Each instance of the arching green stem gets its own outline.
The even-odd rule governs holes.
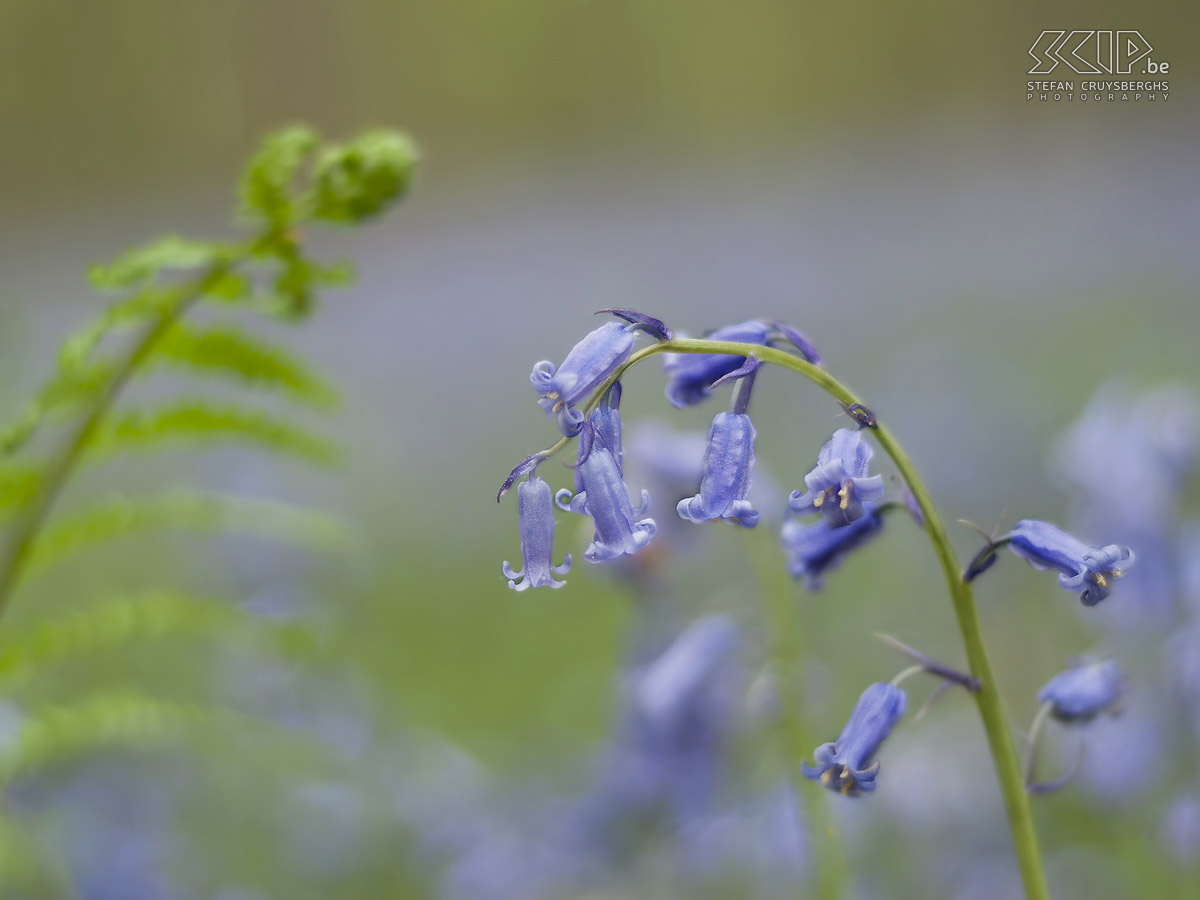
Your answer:
[[[885,424],[879,422],[869,430],[894,463],[917,504],[947,584],[971,674],[979,681],[980,689],[973,694],[984,729],[1005,804],[1014,849],[1028,900],[1045,900],[1048,896],[1033,819],[1018,757],[1009,731],[996,681],[985,648],[970,585],[963,581],[959,564],[939,514],[909,458]],[[634,353],[597,391],[585,411],[589,411],[608,388],[632,366],[648,357],[664,352],[745,356],[754,355],[762,362],[781,366],[809,378],[846,408],[863,402],[825,369],[783,350],[745,343],[680,338],[648,346]]]
[[[24,572],[33,545],[56,501],[74,472],[90,442],[130,380],[189,309],[225,277],[238,261],[249,256],[253,249],[249,246],[237,260],[214,264],[188,288],[181,289],[177,295],[131,344],[114,369],[107,382],[94,396],[75,425],[68,433],[49,463],[38,491],[14,521],[6,542],[0,552],[0,616],[4,611]]]

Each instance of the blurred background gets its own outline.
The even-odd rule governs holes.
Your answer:
[[[320,652],[300,654],[226,630],[77,655],[0,697],[0,748],[20,738],[31,710],[130,685],[256,717],[284,736],[218,728],[180,740],[84,749],[12,781],[4,798],[5,825],[27,841],[8,896],[94,898],[654,897],[803,896],[819,854],[835,852],[846,897],[1018,897],[999,795],[970,701],[952,693],[888,741],[877,794],[851,801],[787,779],[774,729],[767,594],[781,597],[797,623],[803,732],[812,745],[835,738],[862,689],[907,665],[869,633],[883,630],[953,665],[963,664],[953,617],[924,536],[900,519],[814,593],[787,579],[777,542],[782,505],[840,419],[836,405],[780,370],[761,377],[754,404],[764,521],[754,533],[668,522],[679,496],[654,464],[670,432],[704,431],[724,398],[682,412],[667,405],[657,359],[625,379],[628,483],[656,491],[657,551],[643,564],[593,568],[581,559],[589,535],[562,514],[556,551],[577,557],[565,590],[510,592],[499,565],[520,560],[515,497],[492,499],[511,466],[557,438],[526,380],[535,361],[560,361],[605,306],[635,307],[690,335],[755,316],[799,326],[905,444],[947,518],[1006,528],[1022,517],[1057,521],[1095,544],[1130,543],[1142,561],[1099,610],[1090,610],[1008,553],[978,586],[979,608],[1015,733],[1028,726],[1041,685],[1076,656],[1116,655],[1130,680],[1123,714],[1077,732],[1051,729],[1042,756],[1047,778],[1073,767],[1080,737],[1089,748],[1075,783],[1035,804],[1056,897],[1177,896],[1200,885],[1200,583],[1194,562],[1200,501],[1194,467],[1200,412],[1196,9],[1187,3],[1008,6],[932,3],[835,7],[791,3],[515,2],[20,2],[0,0],[0,411],[7,422],[49,373],[59,341],[103,308],[84,280],[87,267],[163,231],[218,238],[232,233],[236,172],[267,129],[301,120],[336,138],[375,124],[405,128],[423,150],[413,195],[369,228],[309,234],[319,256],[354,259],[358,283],[329,294],[305,327],[261,326],[323,369],[342,397],[326,424],[344,448],[342,465],[317,471],[233,446],[120,461],[83,473],[80,498],[184,483],[320,506],[344,521],[349,539],[318,551],[243,538],[146,533],[85,552],[23,588],[0,631],[113,594],[170,582],[315,635]],[[1170,67],[1170,92],[1154,101],[1026,101],[1030,46],[1044,29],[1136,28]],[[647,685],[673,684],[683,721],[666,726],[647,711]],[[834,828],[842,850],[810,845],[812,822]],[[556,489],[572,482],[556,460],[540,470]],[[980,538],[954,525],[960,555],[970,557]]]

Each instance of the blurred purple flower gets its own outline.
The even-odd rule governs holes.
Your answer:
[[[703,476],[699,493],[689,499],[680,500],[677,507],[678,516],[695,523],[725,518],[747,528],[753,528],[759,520],[759,513],[746,498],[750,487],[754,456],[755,429],[748,415],[744,413],[721,412],[714,419],[709,432],[703,462]]]
[[[824,519],[807,526],[797,519],[789,519],[784,523],[781,534],[781,544],[788,557],[788,571],[795,579],[804,578],[809,591],[821,588],[824,573],[838,565],[844,556],[866,543],[883,528],[883,517],[874,504],[868,503],[863,506],[863,515],[846,526],[833,528]]]
[[[871,762],[882,743],[906,711],[907,697],[903,690],[889,683],[879,682],[871,685],[864,691],[851,714],[849,720],[836,741],[822,745],[815,750],[816,765],[812,766],[802,762],[802,771],[806,778],[819,781],[828,788],[848,796],[874,791],[880,764]]]
[[[1102,609],[1101,622],[1124,642],[1149,629],[1171,629],[1177,621],[1181,555],[1177,540],[1178,519],[1187,476],[1200,450],[1200,399],[1193,388],[1171,383],[1139,394],[1118,383],[1109,383],[1096,392],[1080,419],[1058,440],[1052,464],[1056,474],[1071,489],[1073,527],[1137,548],[1139,564],[1122,590],[1131,600]]]
[[[1163,520],[1163,512],[1176,508],[1180,485],[1200,450],[1200,401],[1192,388],[1172,383],[1138,395],[1119,384],[1107,384],[1095,394],[1079,420],[1060,439],[1054,455],[1055,468],[1061,478],[1093,504],[1120,513],[1120,517],[1133,523],[1154,526]]]
[[[610,321],[591,332],[576,344],[557,368],[548,360],[539,361],[532,370],[530,381],[540,396],[539,403],[549,416],[557,413],[559,430],[564,434],[571,435],[578,433],[583,417],[574,407],[580,400],[584,399],[620,367],[632,353],[636,326]]]
[[[509,579],[509,587],[518,591],[544,586],[559,588],[566,583],[554,578],[552,573],[565,574],[570,570],[572,562],[571,555],[566,553],[563,564],[556,566],[552,564],[553,542],[555,527],[551,489],[545,481],[533,474],[518,486],[519,514],[523,569],[514,573],[507,560],[501,565],[504,576]]]
[[[1174,799],[1165,814],[1162,822],[1160,841],[1177,861],[1185,865],[1193,863],[1200,858],[1200,794],[1193,790]]]
[[[805,477],[806,492],[793,491],[788,499],[791,510],[802,514],[820,511],[830,528],[843,527],[862,517],[864,501],[871,502],[880,500],[884,493],[882,477],[868,475],[873,452],[859,431],[839,428],[819,451],[817,465]]]
[[[1123,687],[1122,674],[1114,661],[1109,661],[1075,666],[1055,676],[1037,694],[1040,703],[1051,703],[1051,711],[1056,719],[1066,722],[1087,722],[1103,711],[1112,709],[1120,698]]]
[[[1075,591],[1082,589],[1081,600],[1085,606],[1093,606],[1109,595],[1110,581],[1121,576],[1134,562],[1134,553],[1128,548],[1113,544],[1100,548],[1092,548],[1050,523],[1037,520],[1020,520],[1008,537],[1010,549],[1038,569],[1053,569],[1059,572],[1059,583],[1064,589]]]

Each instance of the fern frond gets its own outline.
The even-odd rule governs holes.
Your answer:
[[[174,442],[193,444],[207,441],[238,440],[252,443],[282,454],[292,455],[316,464],[331,464],[339,459],[339,450],[331,440],[259,410],[217,405],[203,400],[189,400],[168,407],[128,412],[114,417],[93,436],[88,448],[93,456],[135,449],[148,450]]]
[[[99,602],[57,617],[40,620],[8,637],[0,646],[0,679],[11,685],[22,681],[35,672],[97,648],[159,638],[179,634],[191,634],[218,631],[247,617],[240,611],[223,603],[194,600],[163,592],[155,592],[131,597],[122,597]]]
[[[222,720],[233,721],[233,714],[189,704],[165,701],[130,693],[97,694],[70,706],[59,706],[37,711],[25,718],[15,735],[0,748],[0,788],[20,775],[97,750],[176,739],[203,725],[220,724]]]
[[[89,271],[89,280],[97,290],[124,290],[151,282],[162,272],[177,269],[197,269],[226,262],[238,252],[235,246],[216,242],[192,240],[169,234],[127,251],[110,263],[93,265]]]
[[[143,594],[106,599],[49,619],[42,619],[8,637],[0,645],[0,679],[10,691],[33,675],[57,664],[97,650],[172,637],[217,636],[226,633],[244,635],[249,626],[289,656],[311,656],[317,643],[314,633],[302,624],[269,622],[221,601],[194,598],[164,591],[154,591]]]
[[[232,376],[255,385],[280,389],[299,399],[318,406],[330,406],[336,398],[336,393],[322,378],[297,357],[283,348],[266,342],[241,330],[230,328],[194,329],[179,322],[158,347],[157,358],[170,363]]]
[[[31,571],[46,567],[68,555],[94,545],[130,535],[168,529],[179,529],[208,533],[238,533],[321,550],[343,550],[349,545],[348,533],[343,523],[327,514],[286,504],[234,495],[176,490],[148,499],[133,499],[119,496],[98,502],[59,518],[46,527],[31,547],[28,563]]]

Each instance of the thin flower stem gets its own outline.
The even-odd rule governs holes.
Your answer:
[[[915,664],[903,670],[890,680],[890,684],[897,688],[902,682],[915,675],[927,671],[926,666],[919,664]]]
[[[913,496],[923,516],[927,532],[944,575],[957,620],[971,674],[979,681],[981,687],[974,695],[1004,801],[1015,853],[1028,900],[1047,900],[1048,894],[1031,809],[1018,757],[1007,724],[1000,694],[986,651],[970,585],[962,580],[960,566],[939,514],[925,486],[902,447],[884,424],[877,422],[869,429],[894,463]],[[747,343],[678,338],[645,347],[633,354],[599,389],[588,409],[630,366],[660,352],[756,356],[760,362],[776,364],[802,375],[826,391],[845,408],[862,407],[862,401],[825,369],[784,350]]]
[[[1053,708],[1053,703],[1045,702],[1039,708],[1029,730],[1023,768],[1026,786],[1034,783],[1034,773],[1037,757],[1037,748],[1041,732],[1050,713]]]
[[[132,343],[103,388],[97,392],[74,428],[70,431],[48,465],[39,490],[13,524],[9,537],[0,553],[0,616],[4,613],[28,561],[30,552],[55,502],[66,485],[99,427],[132,377],[142,366],[182,316],[226,275],[245,255],[213,265],[188,288],[184,289]]]

